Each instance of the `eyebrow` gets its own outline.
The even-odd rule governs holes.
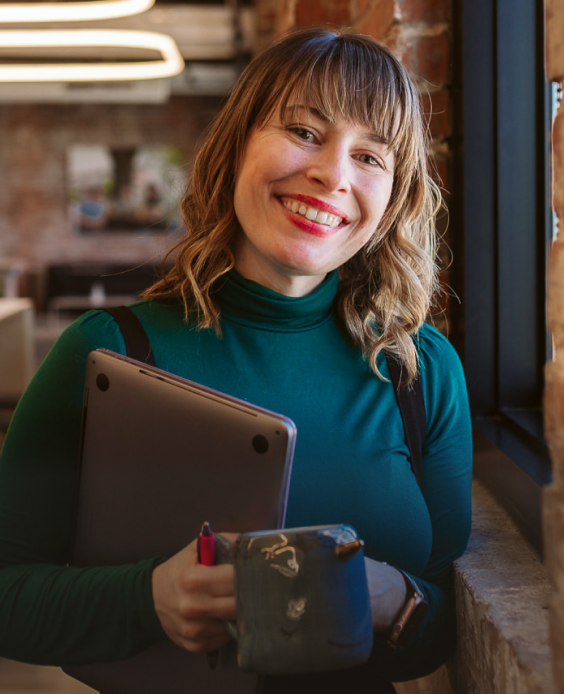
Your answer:
[[[312,114],[313,116],[326,123],[330,122],[328,118],[320,111],[315,107],[298,104],[286,106],[284,110],[286,114],[302,110]],[[364,137],[370,141],[379,144],[390,145],[390,141],[386,138],[372,130],[366,130],[363,134]]]

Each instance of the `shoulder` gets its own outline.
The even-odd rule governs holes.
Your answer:
[[[430,324],[423,324],[415,336],[414,340],[419,357],[420,378],[424,385],[429,382],[439,383],[444,381],[464,383],[464,374],[461,361],[455,349],[446,337]]]
[[[82,345],[87,348],[94,349],[101,347],[124,353],[125,347],[119,324],[111,314],[104,310],[92,310],[82,315],[67,328],[59,340],[62,346],[73,346],[77,348]],[[147,330],[156,326],[166,326],[167,322],[177,323],[182,320],[182,311],[176,307],[160,302],[148,300],[143,300],[128,306],[139,319]]]
[[[59,350],[71,351],[75,354],[103,347],[116,351],[120,351],[121,336],[119,327],[113,317],[104,310],[93,310],[87,312],[74,321],[62,334],[56,344],[54,349]]]
[[[105,348],[120,353],[125,353],[125,345],[118,322],[106,311],[97,309],[86,312],[67,327],[55,344],[52,351],[57,355],[76,359],[85,358],[89,352],[99,348]],[[142,316],[145,312],[153,313],[142,305],[152,303],[143,301],[132,305],[132,309],[144,323]]]
[[[457,422],[466,430],[469,426],[469,411],[467,391],[463,367],[457,352],[447,338],[436,329],[425,323],[414,337],[420,359],[420,378],[425,401],[428,423],[444,433],[444,429]]]
[[[420,357],[422,368],[441,368],[445,359],[448,365],[453,363],[460,364],[460,360],[457,353],[452,345],[446,337],[434,327],[429,324],[424,323],[414,337],[414,341]]]

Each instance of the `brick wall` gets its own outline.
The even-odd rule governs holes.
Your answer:
[[[555,360],[546,366],[545,408],[545,425],[547,437],[551,446],[554,477],[554,484],[545,490],[544,501],[545,543],[548,573],[555,589],[550,614],[555,691],[564,693],[564,661],[562,657],[564,650],[564,357],[564,239],[561,228],[559,234],[552,247],[550,260],[548,313],[550,327],[553,334],[555,350]],[[546,0],[547,50],[547,77],[555,81],[564,81],[564,0]],[[553,138],[553,206],[560,220],[564,220],[564,112],[561,106],[554,123]]]
[[[37,104],[3,105],[0,111],[0,169],[3,173],[0,189],[0,256],[17,257],[38,265],[55,260],[107,260],[142,261],[156,254],[160,256],[168,243],[161,239],[128,234],[107,235],[100,243],[100,238],[81,236],[72,231],[67,212],[67,177],[66,158],[69,147],[75,144],[95,144],[121,148],[157,145],[173,146],[182,150],[186,163],[192,159],[198,138],[218,106],[218,99],[210,97],[174,97],[165,105]]]

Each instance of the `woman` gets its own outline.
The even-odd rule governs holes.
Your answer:
[[[292,417],[299,430],[287,516],[287,527],[348,522],[364,540],[376,644],[369,664],[343,674],[348,691],[394,691],[384,682],[410,679],[431,672],[450,655],[455,637],[451,565],[466,547],[470,522],[471,446],[467,399],[460,363],[447,341],[424,321],[435,289],[434,222],[439,196],[427,173],[425,139],[417,96],[403,68],[387,51],[366,37],[333,31],[307,30],[289,35],[252,62],[214,123],[198,157],[183,210],[188,235],[181,243],[174,268],[132,308],[146,329],[159,367]],[[53,348],[23,398],[4,446],[0,471],[0,653],[6,657],[59,665],[127,658],[165,637],[197,653],[217,648],[229,639],[220,620],[235,617],[232,568],[198,566],[194,542],[171,559],[153,558],[133,566],[80,569],[66,565],[71,544],[85,359],[98,346],[125,353],[123,339],[113,319],[103,312],[90,312],[73,324]],[[388,374],[386,354],[400,361],[409,381],[420,376],[427,421],[421,490],[411,470],[402,422]],[[414,581],[430,607],[410,644],[394,650],[385,642],[410,593],[400,569]],[[302,683],[332,691],[340,675],[301,677]],[[285,678],[269,678],[266,691],[287,685]]]

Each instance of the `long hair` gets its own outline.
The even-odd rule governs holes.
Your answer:
[[[412,337],[426,318],[437,286],[435,217],[440,206],[440,194],[427,170],[427,133],[422,121],[419,99],[407,72],[391,52],[368,37],[345,31],[310,29],[292,32],[253,60],[238,80],[226,104],[215,119],[194,164],[192,176],[181,205],[187,235],[178,245],[175,263],[171,270],[144,293],[147,299],[182,298],[186,314],[196,311],[199,328],[214,328],[218,334],[220,309],[214,296],[214,284],[235,265],[230,247],[238,227],[234,207],[235,180],[250,130],[262,127],[277,108],[282,114],[290,99],[311,105],[332,123],[340,117],[367,126],[388,141],[395,157],[394,180],[390,200],[384,214],[369,243],[341,267],[336,307],[340,321],[378,375],[377,358],[382,349],[393,356],[406,368],[408,382],[416,376],[418,369],[417,353]]]

